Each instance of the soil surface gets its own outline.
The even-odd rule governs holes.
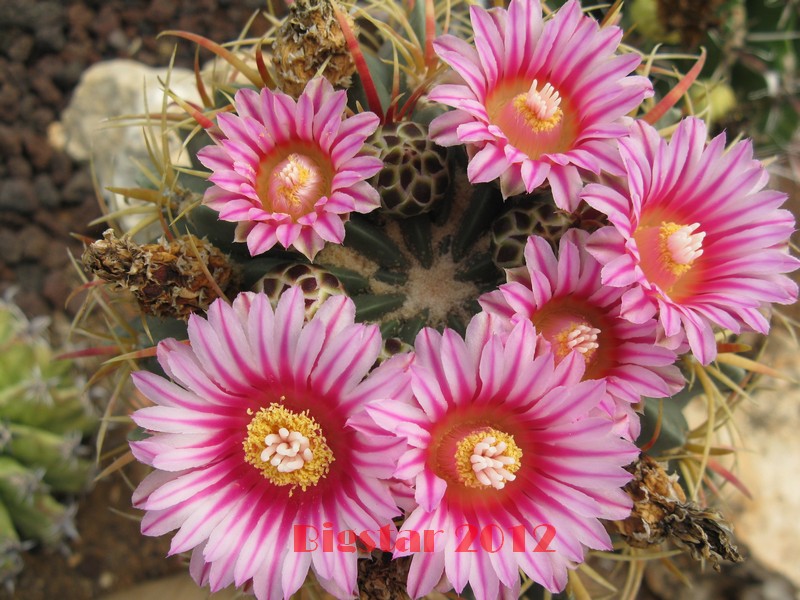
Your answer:
[[[69,255],[79,257],[83,246],[71,233],[97,238],[105,227],[87,225],[100,214],[89,165],[76,163],[48,143],[48,128],[58,119],[85,69],[97,61],[113,58],[131,58],[151,66],[167,66],[177,38],[156,36],[169,29],[187,30],[221,42],[235,39],[254,12],[267,6],[260,0],[0,0],[0,295],[15,289],[15,300],[29,316],[50,315],[58,322],[68,321],[81,304],[79,299],[64,303],[79,281]],[[130,487],[120,476],[110,476],[78,502],[77,527],[80,537],[61,552],[34,550],[26,554],[24,572],[17,578],[16,591],[0,590],[0,598],[84,600],[183,569],[180,558],[165,559],[169,540],[146,538],[140,534],[136,513],[130,506]],[[196,46],[180,41],[176,57],[177,66],[192,67]],[[263,32],[267,22],[261,17],[254,24],[254,33]],[[212,57],[206,52],[200,54],[203,62]]]

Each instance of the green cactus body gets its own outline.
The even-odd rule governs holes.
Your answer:
[[[447,163],[448,154],[447,149],[437,145],[429,139],[427,126],[413,121],[406,121],[384,125],[378,128],[369,141],[377,150],[377,156],[383,160],[385,166],[370,182],[379,190],[383,210],[388,214],[398,217],[411,217],[429,212],[444,199],[450,184],[450,176]]]
[[[53,495],[58,494],[77,494],[87,487],[93,464],[80,454],[87,449],[81,445],[82,438],[94,430],[97,420],[83,400],[75,376],[74,366],[71,362],[55,360],[53,352],[42,331],[26,319],[15,305],[0,301],[0,445],[0,580],[8,581],[19,572],[22,563],[19,552],[33,544],[54,546],[75,534],[72,518],[74,510]]]

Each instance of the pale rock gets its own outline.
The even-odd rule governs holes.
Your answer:
[[[182,112],[167,95],[165,104],[164,86],[169,77],[169,89],[181,99],[197,104],[202,103],[196,88],[194,72],[188,69],[151,68],[132,60],[120,59],[97,63],[85,71],[59,124],[48,131],[52,145],[64,150],[75,160],[91,160],[101,189],[116,187],[138,187],[145,181],[141,167],[156,173],[145,143],[144,119],[135,119],[137,125],[117,117],[135,117],[162,112],[164,106],[178,113]],[[169,155],[173,164],[187,166],[189,162],[181,147],[181,141],[175,132],[168,134]],[[125,199],[118,195],[106,192],[106,197],[112,209],[120,209],[128,205]],[[118,220],[126,232],[136,225],[141,216],[133,214]],[[160,143],[159,121],[154,120],[149,138]],[[158,230],[143,233],[143,238],[152,237]]]
[[[752,402],[745,402],[736,418],[740,436],[739,468],[734,471],[751,492],[754,500],[750,500],[737,493],[732,494],[730,516],[736,528],[734,533],[737,539],[746,544],[750,553],[766,565],[789,578],[795,585],[800,586],[800,521],[800,439],[797,432],[800,419],[800,391],[796,382],[800,379],[800,364],[797,345],[781,327],[775,326],[770,335],[766,353],[761,362],[780,371],[791,380],[779,380],[769,377],[762,378],[762,388],[755,393]]]

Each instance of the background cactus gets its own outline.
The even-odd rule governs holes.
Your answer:
[[[22,567],[20,552],[36,544],[53,547],[75,534],[72,520],[74,508],[64,501],[65,496],[77,494],[88,485],[92,464],[86,457],[89,448],[81,445],[81,440],[95,430],[97,420],[82,399],[80,386],[76,380],[72,362],[55,360],[53,350],[44,335],[41,321],[29,321],[16,306],[6,301],[0,301],[0,581],[10,582]]]

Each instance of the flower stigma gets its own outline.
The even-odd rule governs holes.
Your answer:
[[[508,481],[516,480],[515,472],[519,469],[522,452],[515,442],[513,436],[493,429],[484,429],[466,436],[457,444],[455,457],[456,463],[456,471],[459,479],[466,487],[503,489]]]
[[[691,267],[695,260],[699,258],[703,253],[702,243],[705,237],[705,232],[695,232],[701,226],[698,222],[690,225],[681,225],[671,222],[662,222],[659,232],[661,260],[665,268],[674,275],[679,276],[687,272]]]
[[[246,461],[260,471],[265,478],[276,486],[292,486],[292,491],[298,486],[304,491],[309,487],[315,486],[319,480],[325,477],[334,458],[333,454],[316,420],[305,411],[301,413],[294,412],[277,403],[272,403],[269,407],[263,408],[256,412],[247,427],[247,436],[243,443]]]
[[[513,106],[534,132],[542,132],[551,130],[562,120],[563,112],[560,107],[561,101],[561,96],[550,83],[547,83],[538,91],[538,80],[534,80],[527,93],[517,95],[513,100]]]
[[[555,341],[557,346],[555,350],[558,358],[563,358],[574,350],[582,354],[585,360],[589,360],[592,356],[599,346],[598,337],[601,333],[600,329],[591,326],[585,323],[576,323],[555,335]]]
[[[315,204],[323,194],[324,180],[323,174],[315,161],[309,157],[299,153],[291,153],[276,165],[267,173],[259,173],[256,191],[264,206],[265,210],[289,214],[295,219],[312,212]]]

